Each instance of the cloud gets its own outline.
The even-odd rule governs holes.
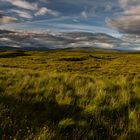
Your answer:
[[[81,17],[87,18],[94,17],[96,14],[95,15],[96,7],[93,6],[92,8],[87,8],[87,7],[80,13]]]
[[[137,5],[139,6],[129,8],[124,11],[124,14],[127,15],[131,15],[135,16],[136,15],[140,15],[140,5]]]
[[[31,14],[26,11],[14,10],[13,8],[11,11],[17,14],[19,17],[28,19],[32,19],[33,17]]]
[[[53,16],[58,16],[59,14],[59,12],[49,9],[45,7],[43,7],[39,9],[35,14],[35,16],[42,16],[46,14],[49,14]]]
[[[136,6],[140,4],[140,1],[138,0],[118,0],[121,7],[125,9],[131,7]]]
[[[82,17],[87,18],[88,18],[88,13],[86,11],[82,11],[81,14]]]
[[[123,14],[125,14],[130,15],[128,14],[133,15],[135,16],[136,15],[140,15],[140,1],[138,0],[119,0],[120,7],[123,9]]]
[[[16,22],[17,20],[18,19],[8,16],[2,16],[1,14],[0,19],[0,23],[6,24],[7,23]]]
[[[52,10],[52,8],[48,8],[48,0],[0,0],[0,14],[6,15],[10,17],[11,17],[12,14],[12,17],[17,19],[18,22],[25,22],[30,20],[31,21],[37,20],[39,19],[54,17],[59,16],[60,13],[56,10]],[[4,20],[3,24],[7,18],[5,19],[6,18],[2,19],[1,20],[1,24],[3,19]],[[12,20],[11,20],[12,22],[14,21]],[[46,16],[49,15],[48,17]],[[9,22],[10,24],[10,19]]]
[[[124,34],[133,34],[140,35],[140,1],[138,0],[119,0],[120,7],[122,8],[122,11],[119,16],[116,17],[112,19],[108,19],[106,20],[107,24],[108,25],[116,29],[120,32]]]
[[[129,34],[140,34],[140,17],[139,15],[135,16],[131,15],[133,16],[122,16],[115,19],[111,19],[107,20],[107,25],[112,26],[110,27],[116,28],[119,32]]]
[[[26,1],[20,0],[1,0],[4,2],[8,2],[13,5],[17,7],[29,10],[36,10],[37,8],[37,3],[31,3]]]

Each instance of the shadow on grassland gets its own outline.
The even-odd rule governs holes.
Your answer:
[[[94,135],[95,138],[105,139],[105,137],[111,138],[110,137],[106,128],[101,124],[100,124],[94,120],[94,116],[86,114],[83,113],[83,109],[76,105],[79,99],[77,97],[73,97],[73,104],[71,105],[60,105],[56,102],[55,97],[52,96],[52,98],[46,99],[45,98],[40,101],[33,101],[35,100],[29,101],[24,100],[21,98],[17,98],[10,96],[2,96],[1,94],[0,99],[0,139],[12,139],[16,138],[17,140],[24,139],[32,134],[33,137],[31,139],[36,135],[37,130],[42,129],[46,125],[49,129],[49,134],[53,133],[55,135],[52,135],[50,139],[54,139],[58,140],[65,139],[72,139],[93,138],[93,135]],[[95,134],[91,134],[91,138],[89,134],[89,133],[93,131]],[[79,124],[80,121],[85,123],[83,123]]]
[[[26,136],[29,131],[32,131],[34,134],[38,128],[39,129],[45,126],[46,124],[49,128],[50,132],[52,131],[56,134],[57,133],[59,133],[59,129],[57,125],[58,125],[59,121],[63,119],[68,118],[78,119],[81,111],[82,111],[82,109],[76,106],[68,105],[59,105],[53,98],[49,100],[45,99],[40,102],[32,101],[27,101],[20,99],[15,99],[14,97],[2,96],[0,98],[0,132],[1,138],[8,139],[16,137],[18,139],[22,139]],[[57,136],[53,136],[59,139],[61,136],[61,134]]]
[[[107,109],[109,108],[103,108],[97,112],[92,114],[84,113],[84,109],[78,106],[79,97],[73,95],[73,103],[70,105],[63,104],[63,105],[58,104],[54,95],[46,99],[44,96],[40,101],[36,101],[34,97],[26,98],[22,96],[17,97],[0,95],[0,139],[14,139],[19,140],[29,138],[27,139],[32,139],[36,136],[37,132],[45,127],[48,128],[47,132],[50,137],[50,139],[54,140],[60,140],[65,139],[63,140],[76,139],[76,140],[83,139],[88,139],[109,140],[113,139],[122,134],[128,127],[129,120],[128,119],[128,106],[123,106],[119,108],[112,110]],[[133,136],[139,139],[140,134],[135,132],[134,134],[130,134],[129,138],[134,138]],[[120,119],[122,120],[122,128],[119,127]],[[43,140],[48,138],[44,136]]]

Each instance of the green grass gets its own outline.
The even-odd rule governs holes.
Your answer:
[[[8,51],[0,52],[0,139],[5,140],[70,140],[68,139],[82,140],[92,139],[99,140],[110,140],[114,139],[123,140],[136,140],[140,139],[140,73],[139,75],[140,67],[140,53],[128,53],[106,52],[74,51],[66,51],[61,51],[36,52]]]

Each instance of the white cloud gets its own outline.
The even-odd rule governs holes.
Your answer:
[[[47,14],[49,14],[53,16],[58,16],[60,14],[56,11],[52,10],[45,7],[43,7],[39,9],[35,14],[35,16],[41,16]]]
[[[19,17],[23,18],[32,19],[33,18],[31,14],[25,11],[16,10],[12,9],[11,11],[16,13]]]
[[[91,9],[87,9],[87,8],[80,13],[81,16],[85,18],[93,17],[97,14],[95,14],[95,9],[97,8],[93,7]]]
[[[42,7],[40,10],[35,13],[35,16],[46,15],[44,14],[48,13],[48,9],[46,7]]]
[[[88,13],[86,11],[82,11],[81,14],[82,17],[87,18],[88,18]]]
[[[40,7],[42,3],[45,4],[47,3],[47,0],[34,0],[30,1],[26,0],[0,0],[0,3],[5,6],[5,9],[1,10],[0,11],[2,14],[3,15],[12,15],[12,17],[21,19],[16,21],[26,21],[26,19],[30,19],[30,20],[34,18],[36,16],[42,16],[47,14],[53,16],[58,16],[60,13],[54,10],[49,9],[46,7]],[[6,17],[5,18],[1,18],[0,16],[0,21],[1,23],[10,22],[10,20],[10,19]],[[12,20],[11,20],[12,23],[14,21]],[[1,9],[1,4],[0,7]]]
[[[38,6],[37,7],[37,3],[31,3],[26,1],[20,0],[1,0],[4,2],[8,2],[17,7],[29,10],[36,10]]]

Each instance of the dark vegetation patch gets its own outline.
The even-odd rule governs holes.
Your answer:
[[[23,51],[12,51],[14,52],[10,51],[12,52],[5,51],[2,53],[0,53],[0,58],[14,58],[22,56],[29,56],[29,54],[27,54]]]
[[[86,57],[69,57],[67,58],[62,58],[58,60],[61,61],[75,61],[73,62],[78,61],[84,61],[90,59]]]
[[[84,56],[80,57],[81,56],[74,57],[70,57],[60,58],[59,61],[75,61],[73,62],[78,61],[83,61],[93,59],[98,61],[99,60],[109,60],[116,59],[116,57],[108,56],[106,56],[102,55],[104,56],[100,55],[102,56],[90,55],[86,55],[88,56]]]

